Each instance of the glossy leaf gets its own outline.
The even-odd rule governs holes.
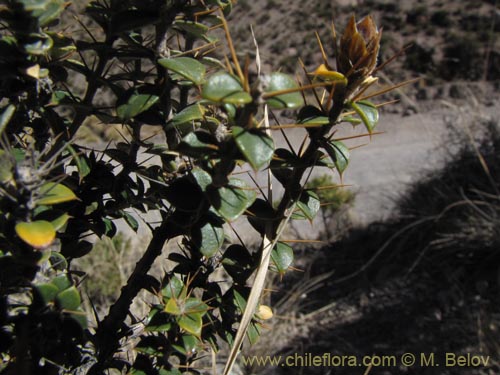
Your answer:
[[[145,328],[146,332],[164,332],[170,330],[172,325],[172,321],[171,316],[161,310],[161,308],[153,307],[149,316],[147,324]]]
[[[66,202],[78,199],[74,193],[69,188],[64,185],[51,182],[49,182],[40,187],[39,197],[36,201],[37,205],[52,205]]]
[[[146,111],[159,101],[159,96],[147,93],[136,93],[131,95],[126,103],[118,106],[116,111],[119,118],[124,121],[128,121],[141,113]]]
[[[199,187],[200,187],[201,191],[206,192],[208,187],[212,184],[212,178],[210,174],[202,169],[198,167],[196,167],[192,169],[191,174],[194,178]]]
[[[201,314],[193,313],[195,314],[188,314],[183,316],[179,318],[178,323],[180,328],[193,335],[197,336],[201,336],[202,327],[203,323]]]
[[[180,75],[185,79],[194,83],[198,85],[202,84],[204,81],[206,71],[205,66],[194,58],[186,57],[175,57],[173,58],[163,58],[158,60],[158,63],[164,67]]]
[[[320,208],[320,201],[318,196],[315,192],[308,190],[302,191],[302,193],[298,202],[297,203],[297,207],[300,211],[300,213],[297,213],[291,217],[295,219],[300,219],[302,218],[300,214],[303,214],[305,218],[311,221],[313,220]]]
[[[179,298],[184,288],[184,284],[180,279],[175,276],[172,276],[169,281],[169,282],[162,290],[162,295],[166,298],[170,299],[171,298]]]
[[[303,106],[304,103],[302,95],[299,90],[292,92],[270,97],[266,101],[270,107],[278,109],[291,108],[297,108]],[[269,93],[292,89],[297,89],[299,87],[295,80],[290,76],[286,74],[278,72],[270,74],[268,84],[265,91]]]
[[[211,191],[209,195],[212,205],[221,216],[228,221],[234,221],[255,201],[257,193],[251,189],[241,180],[232,178],[227,186],[222,187],[214,191]]]
[[[253,100],[250,94],[244,91],[242,86],[238,79],[226,72],[219,72],[209,77],[202,90],[202,97],[211,101],[219,103],[225,103],[237,105],[241,105],[249,103]]]
[[[274,152],[274,142],[267,134],[257,129],[248,129],[248,130],[238,126],[233,126],[232,131],[233,137],[238,148],[255,171],[269,164]]]
[[[379,115],[377,107],[373,103],[366,101],[360,101],[356,102],[349,103],[355,112],[359,115],[367,130],[371,133],[377,124],[379,119]]]
[[[177,147],[177,151],[186,156],[204,158],[208,158],[217,154],[219,147],[218,147],[216,138],[209,133],[208,132],[199,130],[190,133],[185,136]]]
[[[53,226],[55,231],[58,231],[64,227],[69,219],[72,217],[66,213],[65,213],[51,221],[52,227]]]
[[[335,165],[338,171],[341,176],[347,167],[349,163],[349,159],[350,155],[348,147],[343,143],[339,141],[331,141],[326,144],[325,148],[330,157]]]
[[[284,274],[288,269],[291,265],[293,263],[294,255],[292,247],[287,244],[282,242],[278,242],[271,252],[271,259],[280,274]]]
[[[185,108],[180,112],[175,115],[167,124],[167,128],[171,126],[178,127],[185,124],[189,124],[191,125],[194,121],[203,119],[205,110],[200,104],[194,104]]]
[[[19,223],[15,226],[15,230],[18,236],[26,243],[31,246],[35,248],[40,249],[44,248],[50,245],[54,240],[56,235],[56,231],[50,222],[42,220],[37,221],[29,222],[23,222]]]
[[[215,215],[209,215],[199,221],[192,231],[192,241],[196,248],[206,257],[213,257],[221,247],[224,241],[224,231],[222,225],[223,221]]]

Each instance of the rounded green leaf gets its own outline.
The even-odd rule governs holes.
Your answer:
[[[41,298],[42,302],[46,305],[54,300],[56,296],[59,292],[59,289],[54,285],[50,283],[45,284],[35,285],[35,292],[36,290],[38,296]]]
[[[278,109],[289,108],[297,108],[303,106],[304,104],[303,98],[299,90],[292,92],[269,97],[266,101],[270,107]],[[269,94],[275,93],[286,90],[294,89],[298,89],[299,87],[295,80],[290,76],[286,74],[278,72],[275,72],[270,75],[268,79],[268,84],[265,91]]]
[[[177,151],[186,156],[198,158],[209,158],[217,154],[219,148],[217,144],[217,139],[211,134],[205,131],[200,130],[198,131],[190,132],[182,139],[177,148]]]
[[[209,198],[212,205],[219,214],[227,221],[235,221],[255,200],[257,195],[255,191],[247,186],[244,181],[237,179],[231,178],[228,185],[215,190],[210,191]]]
[[[287,244],[282,242],[278,242],[271,252],[271,259],[280,274],[284,274],[286,272],[293,262],[294,256],[292,247]]]
[[[379,119],[379,115],[377,107],[372,103],[368,101],[361,101],[355,102],[350,103],[353,110],[358,114],[365,126],[369,133],[371,133],[377,124]]]
[[[308,190],[302,191],[302,193],[298,202],[297,203],[297,207],[306,218],[311,221],[313,220],[320,208],[320,201],[318,196],[315,192]],[[302,217],[294,215],[292,218],[296,219]]]
[[[233,126],[232,131],[233,137],[239,149],[255,171],[269,164],[274,152],[274,142],[267,134],[257,129],[250,129],[248,130],[238,126]]]
[[[61,184],[50,182],[43,185],[40,189],[39,193],[39,197],[36,201],[37,205],[52,205],[66,202],[78,199],[74,193],[67,187]]]
[[[238,105],[246,104],[251,102],[252,98],[249,93],[245,92],[239,80],[230,74],[225,72],[219,72],[209,77],[202,90],[202,97],[211,101],[219,103],[224,103]]]
[[[180,112],[175,115],[169,122],[166,127],[172,126],[176,127],[185,124],[192,124],[193,121],[200,120],[204,118],[204,114],[205,110],[200,104],[194,104],[185,108]]]
[[[342,175],[349,163],[349,159],[350,155],[348,147],[343,143],[339,141],[330,141],[325,148],[330,157],[334,163],[340,175]]]
[[[178,74],[187,80],[192,82],[198,85],[203,83],[206,71],[205,66],[194,58],[186,57],[175,57],[171,58],[163,58],[158,60],[158,63],[164,67]]]
[[[141,93],[136,93],[131,95],[126,103],[118,106],[116,112],[117,110],[117,115],[121,120],[125,121],[129,120],[152,107],[159,100],[159,96],[147,93],[139,94]]]
[[[19,223],[15,226],[15,230],[17,234],[24,242],[33,247],[37,249],[41,249],[47,247],[55,240],[56,232],[53,226],[50,222],[42,220],[38,221],[28,222],[23,222]]]
[[[66,310],[73,311],[77,310],[81,303],[80,295],[78,291],[75,286],[72,286],[67,289],[62,291],[56,296],[56,300],[60,308]]]
[[[221,247],[224,241],[223,221],[214,214],[209,213],[206,217],[201,219],[193,229],[191,237],[194,245],[205,257],[212,257]]]

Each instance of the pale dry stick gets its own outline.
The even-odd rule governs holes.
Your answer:
[[[273,223],[271,222],[266,224],[266,232],[263,239],[261,260],[256,272],[254,280],[240,324],[238,328],[237,333],[230,351],[223,375],[229,375],[235,362],[241,346],[246,335],[247,329],[252,319],[263,289],[269,267],[271,252],[280,237],[292,214],[293,209],[290,209],[289,213],[281,223],[276,235],[273,240]],[[268,168],[268,200],[272,201],[272,195],[271,172]],[[268,127],[268,115],[267,106],[264,107],[264,118],[266,127]],[[269,137],[271,131],[267,130]]]

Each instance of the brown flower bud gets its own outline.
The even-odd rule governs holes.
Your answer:
[[[371,16],[367,16],[357,23],[354,16],[352,16],[341,37],[337,57],[337,70],[341,73],[345,75],[349,82],[348,86],[353,89],[359,85],[363,80],[370,76],[376,66],[380,43],[382,33],[377,28]]]

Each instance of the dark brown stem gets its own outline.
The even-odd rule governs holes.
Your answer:
[[[98,349],[97,358],[97,362],[92,368],[89,374],[101,374],[103,370],[107,368],[107,363],[120,347],[120,339],[128,333],[123,330],[125,319],[129,313],[130,307],[134,299],[144,286],[144,279],[156,259],[160,255],[166,241],[174,235],[170,229],[173,224],[166,219],[159,227],[154,230],[152,239],[142,257],[137,263],[125,286],[121,288],[121,293],[118,299],[111,307],[108,314],[100,323],[97,328],[95,335],[95,344]]]

